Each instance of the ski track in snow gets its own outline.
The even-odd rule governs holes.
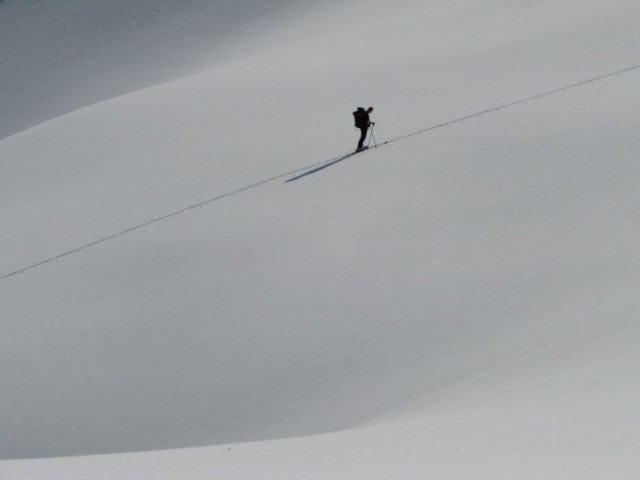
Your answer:
[[[296,180],[329,167],[352,156],[352,152],[332,159],[318,162],[247,185],[160,216],[155,217],[147,221],[49,258],[0,276],[0,281],[10,278],[75,254],[133,232],[195,209],[200,208],[229,197],[290,176],[300,174],[291,178],[287,182]],[[550,96],[593,83],[635,71],[640,69],[640,64],[633,65],[550,90],[536,94],[517,100],[463,116],[406,134],[388,139],[377,144],[376,148],[408,139],[412,137],[430,132],[466,121]]]

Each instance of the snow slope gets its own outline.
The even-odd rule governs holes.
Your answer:
[[[431,395],[408,411],[397,412],[371,424],[337,433],[310,437],[183,450],[50,460],[4,462],[4,471],[6,479],[119,478],[199,479],[212,478],[236,479],[255,478],[273,479],[378,478],[510,479],[633,478],[638,472],[637,422],[633,421],[637,404],[638,388],[629,379],[636,375],[638,317],[636,313],[617,319],[584,335],[549,347],[542,352],[501,366]]]
[[[3,89],[0,93],[0,139],[36,124],[87,105],[159,83],[198,72],[242,55],[262,32],[284,26],[293,11],[300,15],[309,10],[312,3],[308,0],[157,0],[149,1],[121,0],[67,0],[60,2],[45,0],[5,0],[0,3],[0,68]]]
[[[205,72],[87,107],[0,142],[1,247],[0,288],[2,311],[0,447],[2,458],[31,458],[0,462],[2,478],[353,478],[422,477],[457,478],[590,478],[633,477],[640,468],[637,402],[638,324],[638,143],[636,29],[640,8],[631,2],[436,1],[354,2],[322,5],[303,21],[258,35],[252,52]],[[287,184],[285,180],[354,148],[350,109],[374,103],[377,138],[393,142]],[[221,446],[134,454],[115,453],[213,444]],[[113,452],[108,456],[50,460],[32,458]]]

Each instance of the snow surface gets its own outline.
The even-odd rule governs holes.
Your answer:
[[[180,63],[141,62],[133,84],[123,69],[109,78],[109,94],[100,98],[69,86],[57,108],[81,108],[36,126],[55,112],[46,102],[35,114],[10,116],[5,132],[29,128],[0,142],[0,363],[0,479],[371,478],[575,479],[634,478],[640,471],[640,383],[636,370],[640,356],[638,138],[640,6],[630,1],[382,0],[310,3],[294,2],[235,3],[136,1],[134,12],[150,11],[186,45]],[[81,39],[86,26],[103,25],[89,59],[128,54],[133,63],[163,52],[162,31],[129,23],[134,2],[118,1],[104,24],[100,2],[65,7],[83,22],[68,34]],[[353,150],[357,139],[349,112],[373,103],[376,140],[391,142],[289,183],[289,179]],[[47,39],[46,23],[18,1],[3,1],[0,13],[13,12],[12,45],[20,45],[21,22],[33,29],[32,46]],[[216,34],[203,34],[215,8],[226,8],[225,19],[260,23],[249,35],[230,35],[203,56]],[[20,99],[37,92],[30,69],[9,68]],[[39,67],[63,78],[75,78],[74,68],[50,67]],[[85,86],[98,72],[88,67],[78,76]],[[91,102],[142,86],[146,88],[99,103]],[[18,56],[19,49],[2,42],[2,50]],[[134,50],[142,30],[148,42]]]

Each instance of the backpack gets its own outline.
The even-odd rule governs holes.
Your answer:
[[[368,127],[369,117],[368,113],[366,111],[363,107],[357,107],[359,108],[355,111],[353,113],[355,123],[355,127],[360,128]]]

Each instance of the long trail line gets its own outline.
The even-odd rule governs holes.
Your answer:
[[[101,244],[157,223],[179,215],[194,209],[200,208],[233,195],[238,194],[257,187],[298,173],[318,165],[316,164],[309,165],[253,183],[188,206],[161,216],[154,217],[146,222],[135,225],[94,241],[65,252],[30,265],[0,276],[0,281],[9,278],[55,261]]]
[[[389,139],[386,143],[391,143],[403,140],[408,138],[469,120],[505,109],[513,107],[572,89],[592,83],[640,69],[640,64],[636,64],[626,68],[603,74],[565,86],[550,90],[484,110],[425,128],[416,131],[408,134]]]
[[[94,241],[11,272],[0,276],[0,281],[7,279],[107,242],[136,231],[195,209],[200,208],[226,198],[283,178],[293,176],[287,182],[293,181],[324,169],[350,157],[354,154],[350,153],[327,161],[318,162],[244,186],[160,216],[155,217],[145,222],[130,227]],[[376,145],[378,147],[390,144],[492,113],[559,93],[582,86],[627,73],[640,69],[640,63],[625,68],[596,76],[588,79],[537,94],[460,117],[396,137],[387,140]]]

